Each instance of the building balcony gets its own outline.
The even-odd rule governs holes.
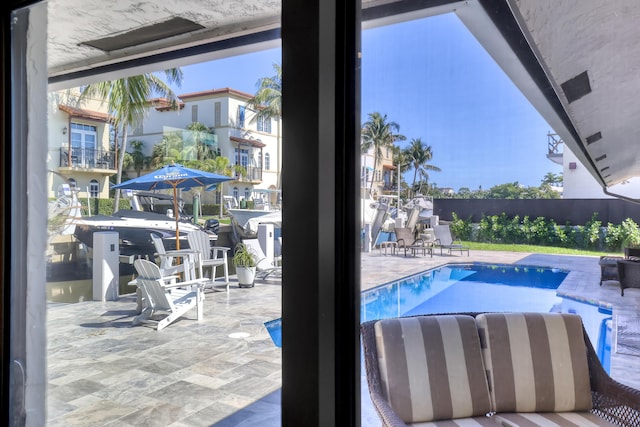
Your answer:
[[[562,147],[563,141],[558,135],[549,132],[547,136],[548,138],[548,149],[547,158],[553,162],[562,166],[563,162],[563,155],[561,147]]]
[[[101,149],[85,149],[77,147],[62,146],[59,152],[59,169],[67,171],[71,170],[76,171],[83,172],[100,173],[110,175],[117,172],[116,163],[116,157],[115,152]]]
[[[263,172],[262,168],[256,167],[246,166],[246,174],[242,174],[236,173],[236,182],[255,184],[259,184],[263,181],[262,176]]]

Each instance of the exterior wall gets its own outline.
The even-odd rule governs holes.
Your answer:
[[[582,199],[605,198],[611,198],[604,193],[601,187],[598,183],[567,146],[563,143],[563,199]],[[570,167],[574,163],[575,168]]]
[[[604,193],[601,187],[595,179],[580,162],[572,151],[564,144],[563,151],[563,199],[604,199],[615,198]],[[623,195],[632,198],[640,199],[640,179],[634,178],[609,188],[610,193]]]
[[[99,184],[99,198],[109,198],[109,176],[113,175],[114,171],[108,171],[96,172],[92,169],[72,168],[60,168],[61,148],[69,145],[71,133],[71,122],[96,126],[97,136],[96,147],[105,150],[109,150],[109,125],[103,121],[99,121],[81,117],[72,117],[66,112],[61,110],[58,106],[63,105],[95,112],[106,113],[106,104],[94,99],[85,99],[81,104],[78,100],[79,90],[78,88],[68,90],[48,93],[48,144],[47,167],[48,171],[55,171],[47,173],[47,183],[48,197],[52,198],[57,196],[59,185],[66,183],[69,178],[73,178],[76,182],[79,198],[88,198],[88,193],[87,189],[94,178]],[[63,134],[63,128],[66,128],[66,134]]]
[[[371,182],[373,178],[373,188],[375,195],[380,195],[385,193],[389,193],[390,187],[395,181],[395,171],[393,168],[393,153],[391,149],[387,148],[382,148],[382,157],[378,159],[378,163],[375,168],[375,172],[373,172],[375,158],[374,149],[372,148],[365,153],[361,154],[361,186],[365,188],[371,188]]]

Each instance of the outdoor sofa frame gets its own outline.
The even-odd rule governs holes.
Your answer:
[[[612,379],[604,369],[591,343],[583,324],[582,327],[586,349],[592,400],[592,405],[591,413],[618,426],[629,427],[636,427],[640,425],[640,391],[622,384]],[[371,399],[376,410],[384,426],[406,426],[407,424],[401,420],[385,398],[383,392],[381,376],[378,363],[378,355],[376,347],[376,339],[374,327],[377,319],[361,323],[361,333],[366,373]],[[468,313],[446,313],[420,316],[456,315],[469,315],[475,318],[479,313]]]

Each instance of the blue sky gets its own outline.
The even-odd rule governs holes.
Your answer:
[[[453,15],[442,15],[394,25],[365,30],[362,39],[362,120],[366,122],[367,114],[377,110],[400,125],[400,133],[407,137],[407,141],[399,143],[406,146],[412,138],[419,138],[431,147],[434,155],[431,163],[443,171],[430,173],[430,181],[441,187],[486,189],[498,184],[517,181],[526,186],[538,186],[546,172],[561,173],[563,169],[546,158],[547,133],[552,130],[459,20]],[[184,67],[184,80],[181,88],[174,89],[180,94],[216,88],[228,87],[254,94],[259,78],[273,75],[273,62],[280,63],[281,49],[270,50]],[[411,171],[404,177],[410,184],[414,176]]]

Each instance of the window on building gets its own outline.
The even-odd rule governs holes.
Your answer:
[[[198,105],[196,104],[197,105],[192,105],[191,110],[192,118],[192,122],[198,122]]]
[[[244,191],[244,199],[248,201],[250,198],[251,193],[249,188],[245,188]]]
[[[266,153],[264,157],[264,166],[265,170],[270,170],[270,154],[268,153]]]
[[[237,201],[239,198],[239,189],[236,187],[234,187],[233,190],[233,196]]]
[[[219,101],[214,103],[214,127],[220,127],[221,125],[221,101],[220,103]]]
[[[90,182],[89,193],[90,191],[90,197],[94,198],[98,198],[100,190],[99,183],[96,179],[92,179]]]
[[[238,114],[237,127],[242,128],[246,127],[245,126],[245,117],[246,107],[244,106],[239,106],[238,109]]]
[[[236,164],[237,164],[246,168],[248,167],[249,160],[249,150],[247,149],[235,148],[235,152]]]
[[[257,131],[268,133],[271,133],[271,118],[267,117],[258,116],[257,121]]]
[[[95,161],[97,136],[97,126],[79,123],[71,123],[71,132],[70,139],[71,143],[72,159],[72,164],[87,167],[92,167],[95,165]]]

